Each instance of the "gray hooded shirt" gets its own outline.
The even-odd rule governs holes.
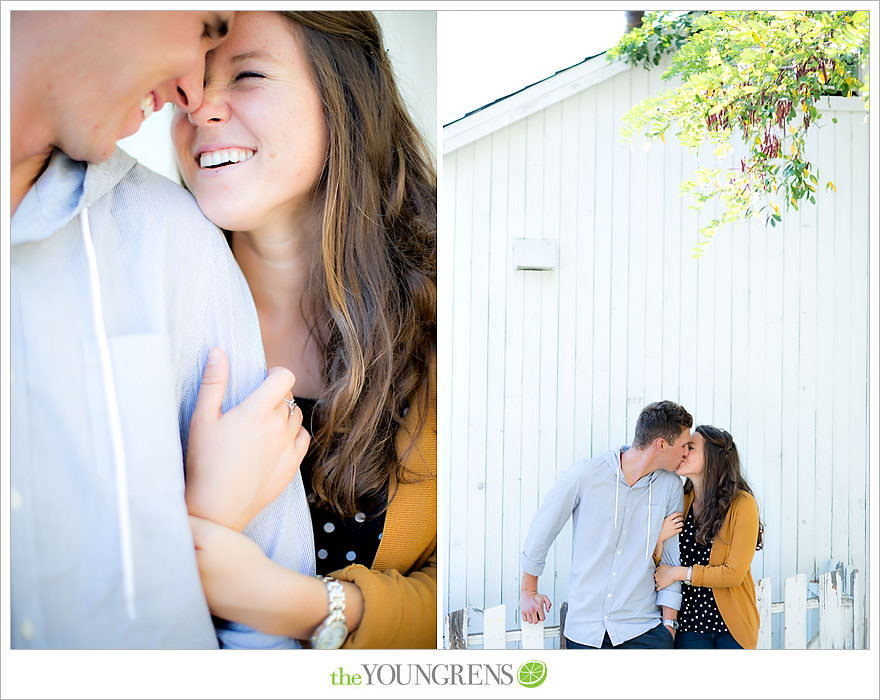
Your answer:
[[[615,646],[646,632],[662,622],[660,606],[681,609],[681,584],[677,582],[659,592],[655,591],[653,554],[665,516],[683,509],[682,480],[673,472],[658,470],[641,478],[631,488],[622,477],[619,450],[612,450],[597,457],[576,464],[561,474],[543,501],[530,526],[521,557],[521,567],[527,573],[538,576],[543,572],[547,551],[569,518],[573,519],[572,559],[568,592],[568,611],[565,622],[565,637],[581,644],[600,648],[606,631]],[[677,535],[664,542],[661,563],[678,566],[680,562]]]
[[[183,450],[209,348],[220,345],[229,357],[230,375],[223,411],[237,405],[265,378],[266,370],[257,316],[245,281],[220,233],[201,213],[189,194],[176,184],[140,166],[120,149],[107,162],[88,166],[55,151],[47,169],[23,199],[11,221],[10,290],[11,386],[11,644],[13,648],[216,648],[217,638],[200,584],[184,498]],[[300,476],[245,529],[274,561],[304,573],[314,573],[314,556],[308,510]],[[233,642],[249,646],[295,646],[293,640],[273,638],[238,628]]]

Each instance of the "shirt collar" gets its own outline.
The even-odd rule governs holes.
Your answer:
[[[55,150],[51,156],[47,168],[21,201],[12,218],[10,234],[12,245],[43,240],[48,238],[75,217],[83,203],[84,187],[87,167],[86,163],[72,160],[60,150]]]

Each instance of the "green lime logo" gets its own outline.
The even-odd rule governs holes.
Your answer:
[[[523,687],[530,688],[534,688],[539,686],[545,681],[547,674],[546,664],[540,661],[535,660],[526,662],[519,667],[518,672],[518,681]]]

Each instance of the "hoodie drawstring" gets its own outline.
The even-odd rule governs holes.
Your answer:
[[[616,471],[617,475],[615,491],[615,511],[614,528],[617,529],[618,511],[618,496],[619,492],[620,470],[619,466]]]
[[[115,473],[117,512],[119,524],[120,548],[123,568],[124,590],[128,617],[134,620],[136,616],[130,511],[129,510],[126,462],[122,429],[106,331],[104,326],[100,284],[95,252],[88,220],[88,208],[84,207],[79,217],[82,236],[89,268],[89,279],[91,292],[94,329],[97,342],[110,428]]]

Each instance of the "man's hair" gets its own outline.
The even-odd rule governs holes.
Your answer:
[[[640,448],[648,447],[656,438],[663,438],[670,444],[674,443],[684,429],[690,429],[693,424],[693,419],[686,409],[676,403],[664,400],[647,405],[641,412],[637,421],[633,443],[633,447]]]
[[[408,408],[418,410],[420,433],[428,411],[430,370],[436,350],[436,177],[431,155],[399,95],[378,22],[371,11],[284,12],[301,34],[323,102],[329,133],[329,150],[318,188],[323,198],[321,262],[312,272],[307,302],[323,354],[323,374],[327,389],[316,405],[312,450],[315,458],[311,481],[317,502],[349,516],[381,495],[391,480],[406,481],[403,464],[397,452],[396,437]]]

